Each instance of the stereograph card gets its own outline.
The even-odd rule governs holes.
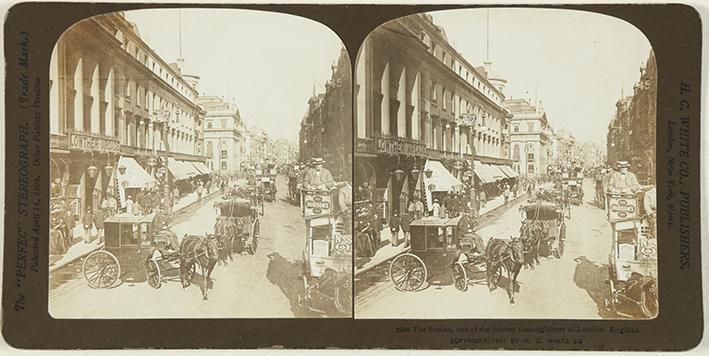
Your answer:
[[[699,344],[703,330],[700,241],[700,171],[701,24],[698,12],[689,5],[310,5],[55,3],[20,3],[11,8],[5,20],[5,101],[6,157],[3,304],[3,336],[11,346],[22,349],[257,348],[592,350],[688,350]]]

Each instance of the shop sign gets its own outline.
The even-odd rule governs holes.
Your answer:
[[[317,192],[305,192],[304,203],[304,215],[306,218],[309,217],[325,215],[329,214],[332,206],[332,198],[329,192],[325,192],[321,193]]]
[[[69,132],[69,149],[111,152],[120,152],[120,142],[116,139],[75,132]]]
[[[341,255],[348,256],[352,254],[352,239],[351,235],[338,233],[337,232],[333,234],[333,255]]]
[[[428,153],[426,147],[424,144],[417,142],[392,138],[376,137],[376,148],[377,152],[382,153],[398,154],[415,155],[424,156]]]
[[[614,197],[611,196],[609,199],[609,219],[612,220],[628,218],[633,218],[636,214],[636,198]]]

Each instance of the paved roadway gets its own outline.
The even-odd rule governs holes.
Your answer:
[[[587,178],[584,183],[584,204],[572,207],[572,218],[567,223],[567,237],[565,254],[560,260],[540,258],[541,264],[533,270],[523,269],[518,278],[520,289],[516,296],[516,304],[511,305],[503,287],[490,292],[484,280],[479,284],[473,285],[465,292],[460,292],[452,285],[448,274],[433,277],[431,285],[424,285],[422,290],[415,292],[401,292],[395,289],[388,276],[388,262],[355,278],[355,314],[357,318],[419,318],[423,319],[474,318],[547,318],[596,319],[607,317],[603,303],[609,287],[606,283],[608,257],[611,241],[611,232],[603,210],[593,205],[593,182]],[[481,226],[478,231],[486,242],[490,237],[503,238],[517,236],[521,223],[521,215],[517,203],[504,211],[499,211],[481,220]]]
[[[298,305],[298,295],[303,293],[302,283],[297,274],[300,268],[305,241],[305,226],[298,207],[286,202],[287,186],[285,177],[277,176],[278,195],[276,201],[271,203],[267,202],[261,222],[261,235],[256,255],[235,255],[234,260],[226,266],[217,266],[212,274],[214,285],[208,292],[209,300],[203,301],[199,287],[193,284],[183,290],[179,281],[166,282],[158,289],[153,289],[145,283],[123,283],[111,289],[90,289],[81,275],[81,259],[57,271],[50,276],[50,313],[56,318],[259,318],[318,317]],[[200,204],[196,204],[174,218],[173,230],[181,237],[186,233],[201,234],[213,231],[215,216],[213,205],[216,195]],[[268,254],[274,254],[275,258],[271,261]]]

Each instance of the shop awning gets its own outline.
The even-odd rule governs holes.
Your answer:
[[[502,178],[500,179],[504,179],[508,178],[508,176],[502,168],[502,166],[501,165],[493,164],[488,164],[488,166],[498,173],[498,175]]]
[[[177,180],[181,180],[188,179],[198,174],[194,168],[191,164],[187,164],[184,162],[176,160],[172,157],[168,157],[168,168]]]
[[[439,161],[427,160],[425,164],[424,172],[429,169],[432,171],[431,178],[427,177],[424,173],[424,183],[427,188],[432,187],[431,192],[437,192],[457,190],[462,188],[462,183],[442,165]]]
[[[500,165],[501,170],[510,178],[515,178],[519,176],[517,172],[514,171],[510,166],[504,165]]]
[[[201,162],[195,162],[189,161],[191,162],[184,162],[190,165],[196,170],[199,175],[207,174],[207,172],[203,170],[203,168],[198,164]]]
[[[142,188],[154,185],[157,181],[149,174],[131,157],[121,156],[118,161],[118,167],[125,167],[125,173],[121,175],[120,170],[116,174],[118,184],[124,188]]]
[[[193,162],[194,164],[202,174],[211,174],[212,172],[212,171],[207,165],[202,162]]]
[[[476,175],[483,183],[491,183],[502,179],[507,176],[500,170],[487,164],[485,164],[477,160],[474,163],[474,171]]]

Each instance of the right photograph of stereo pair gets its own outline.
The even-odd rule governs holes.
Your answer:
[[[641,31],[621,19],[590,12],[557,9],[485,8],[421,13],[389,21],[371,32],[358,51],[354,79],[354,165],[353,170],[354,318],[433,319],[516,318],[531,319],[653,319],[659,314],[656,220],[656,60],[650,43]]]

